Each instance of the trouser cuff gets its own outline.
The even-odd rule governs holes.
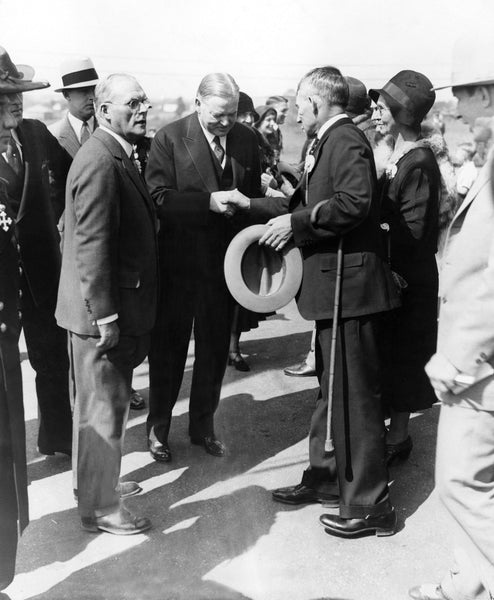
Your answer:
[[[387,500],[374,505],[345,505],[340,503],[340,517],[345,519],[358,518],[364,518],[370,516],[374,517],[384,515],[392,511],[392,506],[389,500]]]

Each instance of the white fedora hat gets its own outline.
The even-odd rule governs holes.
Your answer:
[[[54,91],[56,92],[62,92],[65,90],[94,86],[98,83],[99,79],[93,63],[91,59],[87,57],[83,57],[81,58],[72,58],[68,59],[62,63],[60,68],[61,72],[62,86]]]
[[[259,240],[269,227],[265,225],[253,225],[239,232],[231,242],[225,255],[224,266],[225,279],[229,290],[232,295],[239,304],[248,309],[260,313],[267,313],[280,309],[291,301],[299,290],[302,279],[303,266],[302,257],[299,249],[292,245],[285,246],[282,251],[276,251],[268,246],[258,244]]]
[[[460,38],[455,44],[453,50],[451,83],[441,86],[432,88],[436,90],[459,86],[468,86],[494,84],[494,38],[491,31],[484,32],[478,29],[471,34]]]

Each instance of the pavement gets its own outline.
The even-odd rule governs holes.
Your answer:
[[[243,374],[228,366],[216,420],[216,433],[229,447],[226,457],[215,458],[189,443],[187,433],[188,398],[193,360],[193,341],[190,347],[183,384],[175,410],[170,439],[174,460],[168,464],[155,463],[145,449],[145,411],[131,411],[126,436],[121,478],[140,482],[143,492],[125,502],[136,513],[151,518],[154,528],[143,534],[123,537],[105,533],[93,534],[81,531],[72,489],[70,459],[61,455],[45,457],[36,452],[37,412],[33,374],[24,351],[22,355],[27,431],[30,513],[31,521],[19,545],[16,580],[5,591],[12,600],[398,600],[408,598],[407,590],[418,583],[439,581],[450,562],[450,525],[433,490],[433,472],[438,406],[413,416],[410,428],[415,447],[408,461],[390,469],[391,493],[401,526],[394,536],[385,538],[369,537],[353,540],[329,537],[317,520],[325,510],[319,504],[295,507],[272,502],[270,489],[298,483],[308,460],[308,430],[317,390],[316,378],[285,377],[282,369],[301,360],[309,346],[312,324],[301,319],[293,302],[241,338],[241,349],[252,370]],[[134,386],[148,399],[148,371],[146,362],[135,371]]]

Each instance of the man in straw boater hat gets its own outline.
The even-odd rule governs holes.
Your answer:
[[[289,203],[279,198],[248,199],[237,193],[235,201],[238,208],[249,210],[254,220],[268,220],[268,232],[258,241],[280,251],[291,238],[303,253],[303,280],[296,300],[303,318],[317,321],[316,365],[320,391],[311,424],[309,446],[310,467],[305,471],[300,484],[273,491],[273,500],[290,504],[325,503],[331,507],[339,507],[340,515],[322,515],[321,520],[328,534],[346,537],[357,537],[365,534],[392,535],[396,527],[396,515],[389,498],[388,474],[384,459],[383,417],[381,407],[377,337],[380,313],[398,307],[399,299],[381,250],[377,183],[371,147],[365,136],[345,113],[349,93],[347,81],[335,67],[315,68],[303,77],[297,91],[298,120],[314,141],[307,154],[304,173]]]
[[[62,93],[67,102],[68,112],[62,119],[52,124],[49,128],[51,132],[73,158],[81,146],[89,137],[97,126],[95,118],[94,105],[94,95],[95,87],[99,80],[98,75],[90,58],[84,57],[68,59],[62,63],[61,70],[62,86],[54,91]]]
[[[0,158],[0,177],[5,180],[10,205],[16,217],[16,236],[20,251],[22,272],[20,282],[22,294],[21,304],[23,328],[29,360],[36,374],[36,391],[39,408],[39,429],[37,445],[41,454],[51,455],[58,453],[71,454],[72,440],[72,416],[69,391],[69,363],[66,332],[57,326],[54,316],[61,264],[60,238],[56,225],[64,209],[65,184],[71,158],[41,121],[23,118],[23,100],[22,93],[8,95],[16,122],[7,150]],[[26,65],[18,65],[17,70],[22,72],[23,80],[27,82],[34,76],[34,70]]]
[[[15,214],[10,205],[4,181],[0,180],[0,450],[0,590],[6,588],[14,578],[18,532],[22,532],[28,522],[28,510],[24,414],[22,392],[22,381],[18,345],[20,331],[19,300],[19,254],[15,237]],[[46,88],[49,82],[36,82],[24,80],[4,48],[0,48],[0,153],[7,153],[12,130],[18,125],[10,109],[10,103],[14,95],[27,91]]]
[[[494,285],[494,152],[491,147],[486,162],[456,213],[448,231],[440,280],[440,308],[437,349],[425,369],[442,404],[438,428],[436,460],[436,487],[440,498],[455,523],[456,537],[454,551],[455,564],[439,584],[416,586],[408,592],[414,600],[481,600],[494,598]],[[457,112],[471,128],[494,124],[494,45],[491,30],[477,31],[456,43],[453,55],[452,93],[458,100]]]

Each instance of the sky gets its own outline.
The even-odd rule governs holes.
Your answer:
[[[136,76],[148,95],[153,98],[193,97],[202,76],[209,72],[226,71],[232,74],[242,90],[257,99],[294,89],[302,75],[313,67],[329,64],[339,67],[343,73],[359,78],[369,87],[380,87],[401,69],[409,68],[424,72],[436,86],[449,83],[453,42],[467,30],[476,28],[481,22],[494,24],[494,0],[161,0],[0,0],[1,45],[6,48],[14,62],[31,64],[35,69],[37,77],[51,82],[52,88],[36,94],[51,95],[60,82],[60,62],[67,57],[90,56],[100,76],[115,72],[129,72]],[[438,99],[451,99],[448,91],[438,93]]]

